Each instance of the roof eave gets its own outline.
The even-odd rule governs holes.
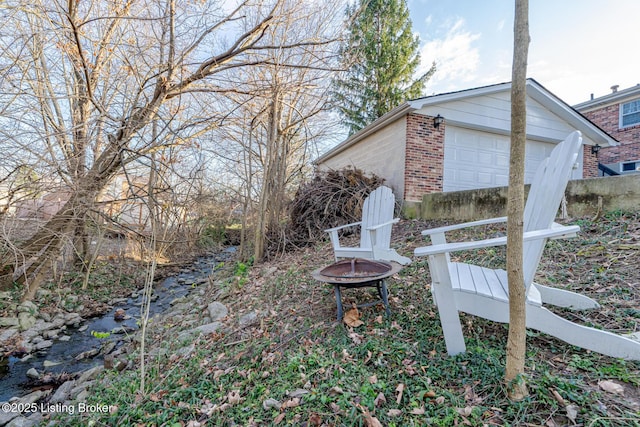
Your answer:
[[[539,102],[551,111],[565,120],[573,126],[580,127],[581,132],[596,143],[605,146],[614,146],[618,145],[618,141],[582,114],[549,91],[533,79],[527,79],[527,93],[535,100]]]
[[[579,111],[589,111],[589,110],[616,103],[627,98],[632,98],[640,96],[640,84],[635,86],[590,100],[574,105],[573,108]]]

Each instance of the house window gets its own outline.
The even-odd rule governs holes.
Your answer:
[[[622,104],[621,119],[621,127],[626,127],[638,124],[640,124],[640,99],[626,103]]]
[[[623,163],[622,166],[622,171],[635,171],[636,169],[636,164],[635,162],[632,162],[628,163]]]

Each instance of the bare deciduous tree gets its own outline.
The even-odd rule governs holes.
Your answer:
[[[58,257],[67,235],[74,233],[77,246],[82,246],[84,219],[109,181],[129,163],[175,144],[183,144],[182,134],[195,135],[209,128],[227,112],[209,111],[206,98],[233,89],[219,76],[265,60],[249,53],[277,48],[284,52],[302,45],[324,45],[324,40],[312,39],[274,46],[263,41],[267,30],[287,23],[280,0],[269,2],[246,0],[230,11],[214,1],[182,2],[171,0],[111,2],[103,0],[56,2],[40,1],[16,1],[5,6],[6,16],[3,25],[12,31],[4,31],[0,38],[2,81],[1,101],[8,104],[0,118],[9,144],[37,157],[37,168],[65,184],[70,193],[68,201],[48,223],[21,245],[15,253],[4,254],[1,260],[3,277],[0,286],[8,286],[14,281],[25,285],[24,299],[31,298],[45,273],[45,265]],[[158,131],[152,133],[149,128],[155,121]]]
[[[233,103],[229,110],[235,111],[229,118],[235,125],[225,128],[224,143],[234,142],[234,148],[226,147],[230,167],[234,169],[243,189],[245,218],[251,212],[253,223],[253,258],[259,262],[265,255],[268,236],[278,232],[286,209],[286,202],[292,187],[303,175],[307,166],[311,147],[336,121],[329,117],[329,80],[337,62],[337,39],[339,34],[342,2],[338,0],[330,3],[311,4],[294,1],[283,1],[279,14],[290,16],[289,21],[278,27],[272,26],[266,32],[263,40],[273,48],[253,55],[260,64],[233,77],[238,83],[238,89],[232,97]],[[283,43],[299,46],[285,51],[277,46]],[[311,39],[322,43],[307,43]]]

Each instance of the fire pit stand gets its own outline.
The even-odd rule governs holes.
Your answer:
[[[341,288],[345,288],[376,287],[380,300],[369,303],[358,305],[359,308],[372,306],[381,302],[385,305],[386,314],[390,315],[388,300],[388,294],[385,279],[399,272],[402,268],[400,264],[392,262],[377,261],[357,258],[339,261],[326,267],[320,268],[312,272],[312,277],[318,281],[334,285],[334,289],[337,307],[337,320],[341,321],[343,314],[343,309],[341,299]]]

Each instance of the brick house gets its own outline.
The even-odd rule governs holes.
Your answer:
[[[613,86],[610,94],[596,98],[592,98],[588,101],[575,105],[574,108],[590,120],[608,133],[620,143],[616,146],[603,148],[598,155],[599,162],[606,167],[601,169],[600,175],[635,173],[640,172],[640,84],[623,90],[618,90],[618,86]]]
[[[319,170],[336,169],[352,166],[385,178],[386,184],[392,187],[396,196],[404,201],[406,206],[419,203],[423,194],[505,186],[508,184],[510,129],[510,94],[511,82],[431,96],[405,102],[320,156],[314,163]],[[598,176],[598,163],[591,147],[597,145],[604,147],[615,145],[616,141],[604,131],[532,79],[527,79],[527,136],[525,170],[525,181],[530,182],[539,163],[548,156],[554,146],[574,130],[582,131],[584,145],[573,179]]]

